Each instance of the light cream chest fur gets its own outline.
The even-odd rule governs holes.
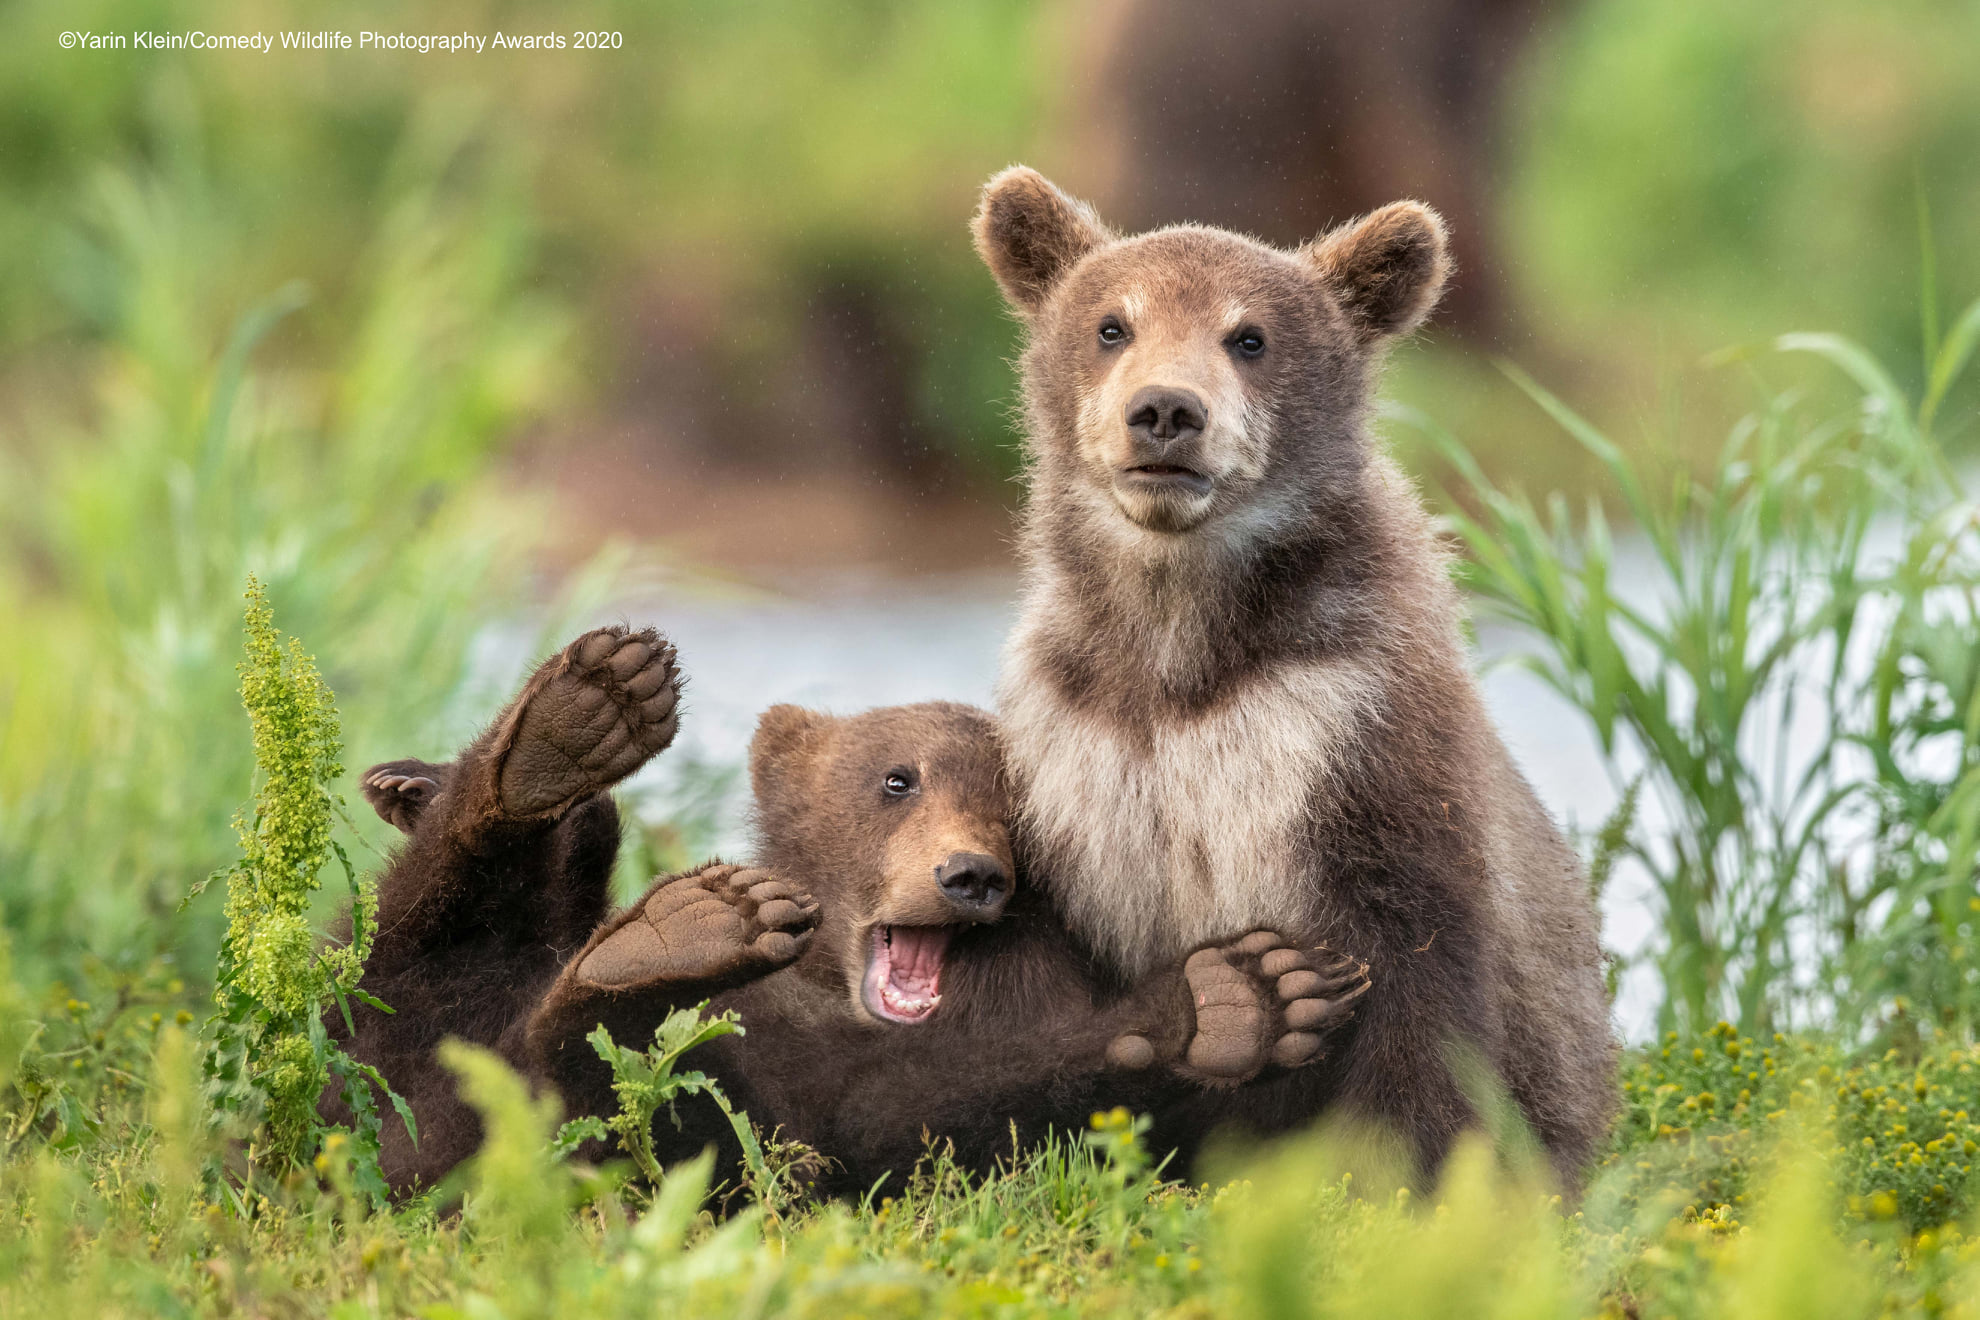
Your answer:
[[[1311,918],[1302,836],[1327,769],[1379,710],[1377,677],[1353,659],[1289,669],[1262,677],[1198,718],[1153,729],[1147,739],[1130,738],[1062,701],[1035,667],[1022,625],[1005,656],[998,701],[1025,826],[1063,914],[1075,931],[1130,975],[1204,943],[1264,927],[1290,931]]]

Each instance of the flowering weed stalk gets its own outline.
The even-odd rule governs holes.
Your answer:
[[[383,1012],[392,1010],[357,987],[375,930],[376,882],[360,878],[330,828],[342,805],[330,788],[341,773],[341,735],[332,694],[296,638],[283,647],[263,587],[250,575],[245,616],[245,657],[240,666],[242,700],[250,718],[258,782],[252,813],[235,816],[242,856],[227,872],[226,930],[216,970],[216,1011],[207,1024],[206,1089],[215,1118],[245,1137],[250,1184],[255,1168],[283,1174],[315,1160],[333,1130],[318,1117],[317,1101],[334,1076],[356,1121],[350,1141],[353,1185],[379,1207],[388,1192],[377,1163],[381,1119],[373,1088],[388,1097],[412,1133],[412,1113],[374,1068],[350,1058],[329,1038],[322,1017],[333,1002],[349,1024],[349,1000],[355,998]],[[352,893],[349,939],[320,949],[307,912],[322,868],[335,855]]]

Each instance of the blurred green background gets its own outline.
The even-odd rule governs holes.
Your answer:
[[[1439,328],[1401,354],[1390,392],[1453,427],[1499,480],[1572,488],[1591,471],[1490,364],[1516,359],[1624,437],[1644,422],[1746,395],[1745,375],[1699,368],[1703,354],[1794,328],[1847,331],[1915,387],[1936,321],[1979,291],[1980,7],[1965,0],[1409,0],[1405,3],[980,2],[372,4],[16,0],[0,10],[0,904],[24,980],[210,966],[213,912],[177,910],[189,882],[225,863],[251,768],[232,675],[245,573],[267,581],[281,627],[304,638],[342,699],[352,763],[439,745],[488,711],[526,645],[491,654],[489,625],[526,618],[549,633],[652,553],[733,577],[783,581],[831,567],[895,573],[1007,567],[1014,327],[969,248],[964,227],[980,181],[1014,159],[1035,164],[1125,227],[1202,218],[1289,243],[1395,196],[1421,195],[1454,218],[1463,276]],[[508,52],[62,50],[61,32],[366,30],[395,33],[616,31],[618,49]],[[1971,405],[1943,410],[1946,441],[1970,443]]]

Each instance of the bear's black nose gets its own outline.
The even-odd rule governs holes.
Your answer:
[[[937,883],[946,898],[958,906],[969,910],[972,920],[996,920],[1012,888],[1012,879],[1009,869],[995,857],[979,853],[957,852],[934,870]]]
[[[1129,401],[1126,412],[1126,426],[1138,443],[1159,450],[1172,441],[1192,439],[1203,431],[1206,425],[1207,409],[1199,397],[1190,390],[1152,386],[1141,389]]]

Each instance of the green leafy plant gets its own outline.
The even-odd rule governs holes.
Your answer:
[[[620,1047],[602,1023],[586,1038],[611,1069],[620,1112],[605,1120],[590,1116],[564,1123],[552,1146],[559,1154],[573,1151],[582,1141],[611,1134],[652,1186],[660,1187],[666,1176],[654,1150],[653,1125],[663,1106],[676,1126],[680,1123],[674,1104],[684,1096],[705,1095],[720,1109],[734,1132],[743,1155],[745,1180],[754,1199],[772,1218],[795,1198],[797,1179],[815,1163],[815,1155],[798,1143],[760,1137],[746,1112],[736,1109],[713,1078],[698,1070],[678,1071],[680,1060],[691,1050],[726,1035],[742,1035],[745,1029],[731,1010],[704,1017],[705,1003],[673,1012],[656,1028],[652,1045],[643,1051]]]
[[[393,1010],[358,987],[375,928],[376,882],[360,878],[330,830],[341,803],[333,794],[342,748],[333,697],[297,638],[282,646],[264,590],[251,575],[247,592],[245,659],[240,666],[242,700],[251,723],[258,780],[253,811],[236,816],[242,856],[227,872],[227,925],[215,978],[216,1013],[209,1021],[205,1073],[214,1113],[247,1128],[249,1166],[263,1165],[279,1174],[313,1161],[329,1133],[316,1110],[319,1097],[334,1076],[355,1118],[353,1174],[355,1185],[382,1207],[388,1194],[377,1161],[381,1123],[373,1089],[388,1097],[416,1140],[414,1116],[374,1067],[350,1058],[328,1037],[322,1015],[334,1003],[349,1026],[352,998],[386,1013]],[[308,914],[321,869],[335,855],[352,895],[349,939],[322,949]]]

